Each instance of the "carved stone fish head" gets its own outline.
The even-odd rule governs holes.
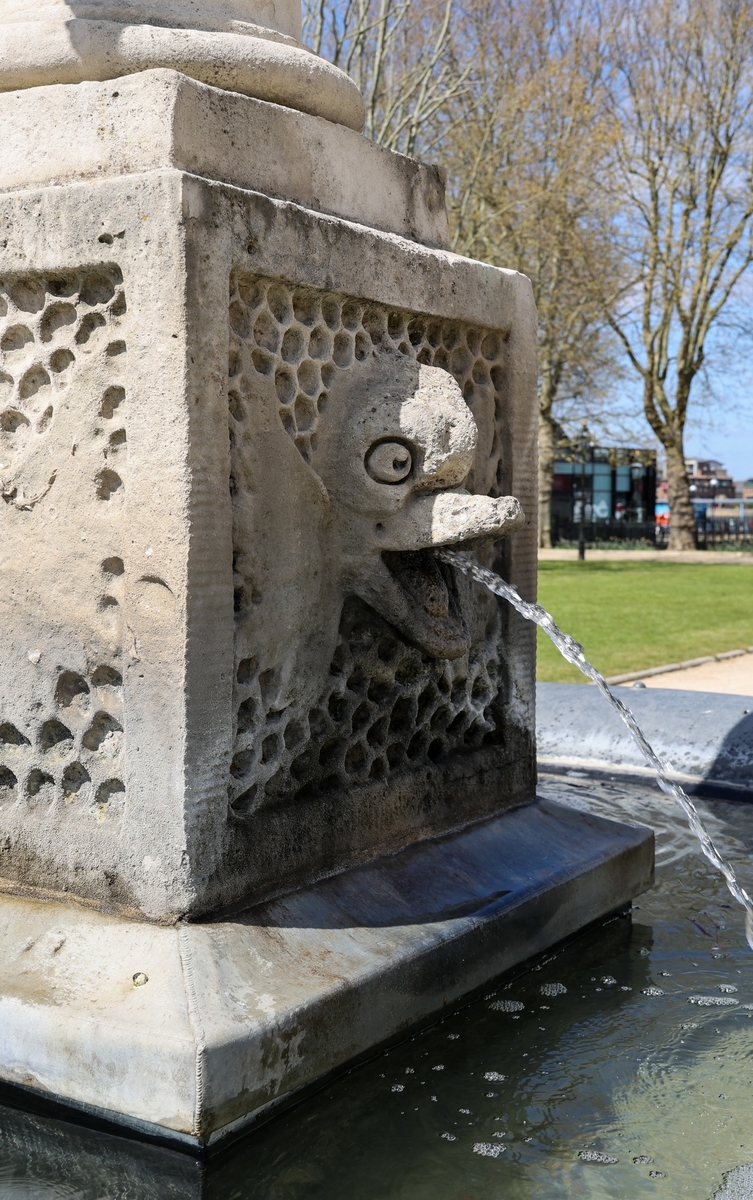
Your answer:
[[[442,546],[471,546],[494,540],[521,527],[525,517],[514,497],[493,498],[471,494],[462,487],[474,465],[478,436],[475,421],[452,374],[440,368],[422,365],[407,357],[378,352],[366,365],[356,384],[351,376],[332,389],[311,465],[323,482],[329,496],[332,549],[340,564],[343,594],[358,595],[427,654],[439,658],[456,658],[469,649],[469,634],[458,603],[451,569],[438,561],[433,551]]]

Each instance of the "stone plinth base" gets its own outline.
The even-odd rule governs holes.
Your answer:
[[[413,847],[233,917],[205,923],[161,927],[67,905],[4,896],[0,902],[0,1078],[150,1134],[204,1147],[283,1106],[316,1080],[453,1003],[487,981],[623,905],[652,883],[653,834],[540,800],[444,838]]]

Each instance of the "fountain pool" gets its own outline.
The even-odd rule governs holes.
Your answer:
[[[652,824],[657,834],[657,881],[628,917],[618,917],[485,989],[482,996],[353,1070],[292,1111],[201,1165],[191,1157],[7,1108],[0,1109],[0,1200],[298,1200],[324,1200],[336,1195],[371,1200],[529,1200],[577,1196],[594,1200],[656,1196],[709,1200],[723,1185],[723,1176],[753,1160],[750,1112],[753,1091],[753,958],[746,944],[742,915],[716,871],[698,856],[696,843],[676,805],[643,782],[544,775],[539,784],[543,796],[625,821]],[[698,801],[702,817],[718,846],[745,878],[753,874],[753,809],[727,801]],[[719,1193],[742,1200],[750,1193],[743,1188]]]

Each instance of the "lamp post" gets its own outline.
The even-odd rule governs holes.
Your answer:
[[[638,461],[634,461],[630,464],[631,490],[631,505],[634,515],[634,519],[638,522],[642,522],[644,518],[644,514],[643,497],[640,490],[639,485],[642,474],[642,464]]]
[[[586,422],[584,421],[580,432],[574,441],[580,464],[580,501],[578,555],[578,560],[585,560],[585,471],[587,456],[591,457],[594,446]]]

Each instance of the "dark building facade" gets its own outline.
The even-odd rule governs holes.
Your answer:
[[[654,540],[657,468],[655,451],[642,449],[590,447],[585,449],[566,442],[558,447],[555,458],[552,492],[552,542],[577,541],[583,514],[586,540]]]

